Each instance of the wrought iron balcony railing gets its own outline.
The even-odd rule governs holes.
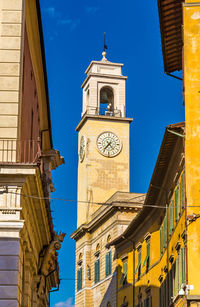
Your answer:
[[[9,163],[16,164],[14,163],[31,164],[36,164],[38,163],[41,156],[41,152],[40,141],[32,140],[27,140],[5,139],[0,139],[0,164],[4,163],[5,164]]]
[[[121,110],[117,109],[109,109],[106,107],[98,107],[88,106],[86,112],[83,114],[94,115],[100,115],[109,116],[118,117],[122,117]]]

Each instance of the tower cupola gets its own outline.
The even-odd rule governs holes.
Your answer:
[[[87,76],[82,85],[83,93],[83,100],[82,117],[87,114],[88,115],[115,116],[113,117],[125,117],[125,81],[127,77],[122,75],[122,70],[123,64],[110,62],[106,58],[106,53],[105,51],[102,53],[103,57],[101,61],[92,61],[85,72]]]

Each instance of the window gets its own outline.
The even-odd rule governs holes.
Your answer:
[[[174,202],[172,199],[169,206],[169,234],[171,235],[173,231],[174,227]]]
[[[95,262],[95,269],[94,267],[95,271],[95,284],[99,282],[100,280],[100,259],[98,258]]]
[[[167,215],[165,215],[164,222],[163,221],[164,229],[164,243],[163,241],[164,245],[164,248],[166,248],[167,244],[167,221],[168,223],[167,219]]]
[[[179,220],[178,219],[178,191],[176,188],[175,193],[175,221]]]
[[[112,271],[112,261],[111,250],[107,252],[106,257],[106,277],[110,275]]]
[[[140,279],[141,273],[141,250],[142,252],[141,246],[138,250],[138,263],[137,267],[135,271],[135,274],[139,273],[138,274],[138,279]]]
[[[183,209],[185,206],[185,175],[184,170],[181,176],[181,208]]]
[[[181,288],[184,283],[185,285],[185,249],[184,247],[180,249],[178,256],[176,259],[175,264],[175,285],[176,295],[178,295]]]
[[[120,284],[124,285],[127,284],[127,280],[128,266],[128,260],[126,257],[123,261],[122,272],[122,276],[120,282]]]
[[[147,252],[146,257],[143,264],[143,268],[146,264],[146,271],[148,271],[150,266],[150,238],[149,236],[146,240],[146,248]]]
[[[99,282],[100,280],[100,244],[98,243],[96,247],[96,249],[95,256],[96,260],[94,264],[94,272],[95,278],[94,280],[95,284]]]
[[[82,288],[82,265],[77,271],[77,291],[80,291]]]
[[[162,256],[163,248],[163,225],[161,225],[160,230],[160,256]]]

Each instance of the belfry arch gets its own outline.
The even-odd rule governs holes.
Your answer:
[[[112,115],[110,114],[114,112],[114,92],[112,87],[108,86],[103,86],[100,91],[99,111],[99,115],[106,115],[107,112],[107,115]]]

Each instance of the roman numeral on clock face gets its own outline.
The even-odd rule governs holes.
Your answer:
[[[101,154],[106,157],[113,157],[119,154],[122,148],[122,143],[118,137],[118,136],[111,132],[107,131],[100,134],[97,139],[97,148],[100,153]]]

